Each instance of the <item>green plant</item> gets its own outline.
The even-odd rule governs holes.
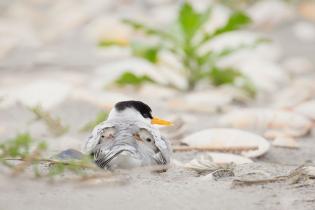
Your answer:
[[[242,28],[251,22],[249,17],[243,11],[233,11],[228,20],[224,25],[211,32],[206,32],[205,27],[210,17],[212,11],[211,6],[201,13],[197,11],[187,2],[182,4],[179,10],[176,22],[170,28],[162,29],[154,28],[132,20],[122,20],[134,29],[140,31],[147,36],[157,38],[158,42],[148,45],[136,45],[144,50],[136,49],[142,53],[137,53],[133,44],[131,44],[131,48],[134,55],[144,58],[153,63],[157,63],[159,53],[163,50],[170,52],[179,60],[182,65],[181,70],[187,81],[188,85],[188,90],[192,90],[200,80],[209,79],[213,84],[217,85],[230,84],[235,85],[235,81],[242,77],[244,85],[243,89],[247,90],[250,85],[252,87],[250,94],[254,94],[255,89],[248,78],[234,68],[233,72],[225,69],[218,66],[218,61],[227,56],[240,49],[256,46],[259,42],[259,40],[255,43],[248,45],[244,45],[231,49],[224,49],[219,52],[211,50],[204,52],[201,49],[203,46],[224,33],[231,32]],[[99,46],[105,46],[103,40]],[[222,76],[230,78],[221,80]],[[114,46],[115,42],[109,42]],[[119,78],[118,81],[126,81]]]
[[[126,71],[128,72],[123,73],[119,78],[115,80],[115,83],[119,85],[119,86],[132,85],[137,86],[141,85],[145,83],[152,83],[154,82],[150,77],[146,75],[142,75],[138,76],[132,73],[133,72]]]
[[[25,170],[26,167],[28,166],[41,155],[42,152],[46,150],[47,146],[45,142],[43,141],[42,141],[37,144],[36,143],[35,149],[32,150],[31,148],[33,141],[31,137],[28,133],[24,133],[16,136],[15,138],[7,140],[6,143],[4,143],[0,144],[0,162],[6,166],[12,168],[13,170],[13,175],[17,175]],[[24,162],[16,165],[10,163],[11,159],[18,160],[24,160]],[[37,171],[38,167],[34,167],[34,171]]]
[[[54,118],[49,112],[44,110],[41,106],[38,106],[31,108],[31,110],[36,116],[36,120],[43,120],[43,121],[46,125],[51,133],[56,136],[60,136],[66,133],[69,129],[67,126],[62,125],[60,118]]]
[[[10,168],[14,176],[18,175],[25,171],[28,167],[32,167],[35,176],[40,177],[47,176],[52,178],[57,175],[61,174],[67,171],[73,172],[79,175],[84,175],[83,170],[81,169],[89,168],[93,169],[97,167],[92,164],[91,160],[89,156],[85,156],[79,160],[62,160],[47,158],[43,157],[43,153],[47,148],[47,144],[43,141],[36,143],[28,133],[24,133],[18,135],[14,138],[6,140],[5,142],[0,144],[0,163]],[[44,163],[48,164],[49,168],[48,172],[40,170],[39,166]]]

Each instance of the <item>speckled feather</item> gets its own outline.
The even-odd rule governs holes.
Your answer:
[[[137,165],[142,166],[159,164],[164,165],[170,162],[171,151],[172,151],[169,143],[166,139],[162,137],[158,129],[150,124],[143,122],[135,121],[107,120],[95,127],[91,135],[88,139],[83,149],[85,153],[94,154],[96,164],[103,168],[108,168],[111,159],[123,151],[127,151],[138,161]],[[132,134],[139,132],[140,129],[145,129],[151,134],[154,139],[155,146],[158,148],[158,152],[151,151],[147,148],[138,143]],[[111,142],[103,143],[100,142],[100,138],[106,128],[115,128],[116,132]]]

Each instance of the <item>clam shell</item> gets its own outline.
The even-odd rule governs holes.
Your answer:
[[[295,108],[294,107],[294,111],[296,111],[296,112],[301,114],[313,120],[315,120],[315,99],[313,100],[311,100],[306,102],[299,105]]]
[[[11,106],[16,103],[20,103],[26,106],[33,107],[39,105],[46,109],[50,109],[57,106],[65,100],[70,94],[73,89],[72,86],[62,81],[56,81],[49,79],[43,79],[35,81],[31,83],[27,83],[22,85],[18,85],[10,87],[5,87],[1,88],[0,93],[0,98],[4,97],[0,107],[7,107]]]
[[[209,90],[207,91],[197,91],[186,94],[180,97],[177,97],[168,101],[168,106],[172,109],[183,111],[194,112],[216,112],[219,107],[221,107],[219,108],[225,107],[231,103],[233,99],[233,96],[226,94],[222,94],[222,92],[218,91]]]
[[[289,148],[294,149],[299,148],[299,144],[292,138],[284,136],[278,136],[280,137],[276,137],[274,141],[273,140],[272,145],[278,147]]]
[[[226,127],[230,127],[249,130],[254,131],[260,133],[264,133],[267,131],[272,130],[284,134],[288,136],[302,136],[306,134],[310,131],[311,127],[311,121],[302,115],[291,111],[282,110],[264,109],[252,108],[250,109],[246,109],[233,111],[221,117],[220,121],[220,125]]]
[[[208,129],[197,132],[190,135],[184,138],[182,142],[192,147],[201,147],[199,148],[208,147],[213,147],[230,149],[234,147],[256,147],[259,149],[255,150],[245,151],[241,152],[241,154],[247,157],[257,157],[262,155],[266,153],[269,149],[270,145],[268,141],[262,137],[252,133],[236,129],[216,128],[214,129]]]
[[[215,171],[219,169],[227,169],[232,168],[234,164],[238,165],[241,164],[245,164],[254,162],[250,159],[242,156],[232,154],[220,153],[205,153],[207,154],[200,155],[189,162],[185,164],[181,165],[181,166],[185,168],[192,169],[198,172],[213,171]]]
[[[294,81],[292,85],[282,90],[276,94],[274,95],[274,99],[275,103],[273,105],[274,107],[281,108],[293,108],[298,105],[315,97],[315,85],[313,81],[313,78],[307,78],[309,79],[302,78],[304,79],[298,79]]]
[[[243,164],[252,163],[254,162],[250,159],[246,157],[238,155],[225,153],[207,153],[211,156],[214,163],[223,164],[233,163],[236,164]]]

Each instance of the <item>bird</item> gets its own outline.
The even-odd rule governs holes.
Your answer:
[[[111,170],[122,169],[130,169],[138,167],[147,166],[161,165],[165,166],[169,165],[172,151],[169,141],[161,135],[157,125],[169,126],[173,124],[170,121],[164,120],[157,117],[153,117],[152,110],[148,105],[141,101],[130,100],[128,101],[121,101],[115,104],[108,116],[107,120],[99,124],[95,127],[85,143],[83,150],[86,154],[90,155],[97,166],[103,169]]]

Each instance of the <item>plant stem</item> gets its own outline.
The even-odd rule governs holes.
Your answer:
[[[27,161],[31,163],[38,162],[45,162],[54,165],[54,164],[58,164],[69,165],[76,166],[84,168],[95,168],[93,169],[97,168],[97,167],[91,164],[83,163],[79,161],[77,162],[65,161],[50,159],[37,158],[33,158],[29,160],[28,158],[3,158],[3,160],[8,161]]]

